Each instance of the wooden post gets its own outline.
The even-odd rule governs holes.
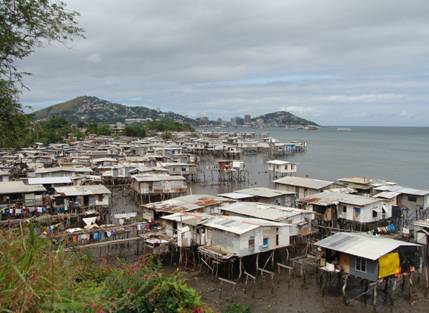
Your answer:
[[[256,277],[257,277],[259,266],[259,252],[256,257]]]
[[[242,258],[240,258],[239,261],[239,275],[238,279],[241,279],[242,275]]]
[[[347,304],[346,291],[348,280],[348,275],[344,275],[346,276],[342,279],[344,279],[344,283],[342,288],[343,300],[344,304]]]
[[[377,297],[377,284],[374,285],[373,298],[373,303],[374,311],[376,311]]]

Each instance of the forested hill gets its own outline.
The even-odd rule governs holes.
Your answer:
[[[315,122],[299,117],[289,112],[285,111],[279,111],[277,112],[269,113],[253,118],[254,121],[258,121],[256,120],[261,119],[265,122],[263,123],[280,126],[297,125],[308,126],[312,125],[317,126]]]
[[[108,123],[123,122],[127,119],[150,119],[154,120],[159,119],[166,119],[185,122],[189,124],[194,124],[194,120],[185,116],[171,112],[164,112],[152,109],[142,106],[128,106],[115,103],[95,97],[89,96],[81,96],[68,101],[51,106],[37,111],[31,114],[33,120],[41,120],[46,119],[52,116],[58,116],[63,118],[72,123],[85,122]]]

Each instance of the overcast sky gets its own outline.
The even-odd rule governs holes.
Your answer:
[[[34,74],[26,81],[31,90],[23,94],[22,102],[37,109],[82,95],[90,95],[129,105],[141,105],[196,117],[206,115],[213,119],[249,113],[255,115],[281,110],[286,110],[325,125],[374,125],[429,126],[429,0],[423,0],[334,0],[253,0],[180,1],[160,0],[68,0],[69,8],[81,12],[80,25],[85,29],[87,38],[69,43],[65,46],[57,44],[40,49],[21,64],[21,69]]]

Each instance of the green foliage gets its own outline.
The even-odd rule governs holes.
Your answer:
[[[158,120],[147,122],[144,124],[146,129],[150,131],[156,131],[161,132],[170,131],[194,131],[194,129],[189,125],[184,123],[180,123],[173,120],[166,119],[164,120]]]
[[[109,125],[105,124],[98,124],[94,122],[93,122],[89,124],[86,133],[88,134],[92,134],[100,136],[109,136],[113,133],[112,132],[110,128]]]
[[[30,55],[38,47],[42,46],[44,42],[55,41],[63,42],[75,36],[82,36],[82,30],[77,25],[76,18],[79,13],[65,9],[66,5],[58,0],[53,3],[48,0],[1,0],[0,5],[0,147],[18,147],[29,144],[32,138],[31,134],[32,130],[30,120],[24,115],[22,107],[18,100],[18,96],[23,86],[22,79],[25,74],[17,69],[17,62]]]
[[[76,140],[81,140],[85,138],[85,134],[78,128],[77,127],[73,127],[71,134]]]
[[[157,312],[161,313],[178,312],[192,312],[197,309],[202,307],[201,301],[195,290],[189,287],[179,278],[175,276],[164,276],[152,267],[146,268],[143,267],[131,275],[123,270],[112,275],[108,283],[109,286],[115,286],[110,291],[117,300],[117,307],[116,312],[120,313],[131,312]]]
[[[141,138],[145,137],[146,133],[145,128],[143,123],[133,123],[125,126],[125,135],[131,137],[137,137]]]
[[[68,135],[73,132],[74,128],[62,117],[53,116],[47,120],[38,123],[34,125],[33,138],[35,141],[39,141],[45,144],[56,143],[63,142]]]
[[[74,288],[74,278],[82,268],[81,264],[75,257],[67,258],[62,249],[55,251],[51,251],[51,247],[48,241],[37,236],[30,224],[30,229],[28,235],[14,231],[0,231],[0,302],[4,311],[19,312],[32,312],[47,311],[56,311],[51,307],[58,303],[63,303],[70,302]]]
[[[250,307],[248,305],[244,305],[233,302],[228,302],[230,303],[226,303],[222,308],[222,313],[251,313]]]
[[[47,239],[36,236],[31,223],[28,233],[0,230],[0,294],[1,312],[134,312],[161,313],[180,312],[199,313],[210,312],[203,308],[201,301],[195,290],[187,286],[181,277],[170,275],[166,276],[160,273],[160,264],[158,258],[148,256],[134,263],[114,266],[102,263],[93,263],[87,256],[79,254],[65,254],[62,249],[54,250]]]
[[[12,84],[4,80],[0,79],[0,147],[11,148],[27,145],[31,140],[31,136],[30,132],[31,122],[29,118],[25,115],[23,113],[21,106],[16,102]]]

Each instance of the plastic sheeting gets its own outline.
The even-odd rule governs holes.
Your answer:
[[[396,252],[392,253],[390,253],[383,256],[379,259],[379,273],[378,277],[381,278],[387,277],[393,275],[394,275],[398,272],[400,265],[400,261],[399,254]]]

